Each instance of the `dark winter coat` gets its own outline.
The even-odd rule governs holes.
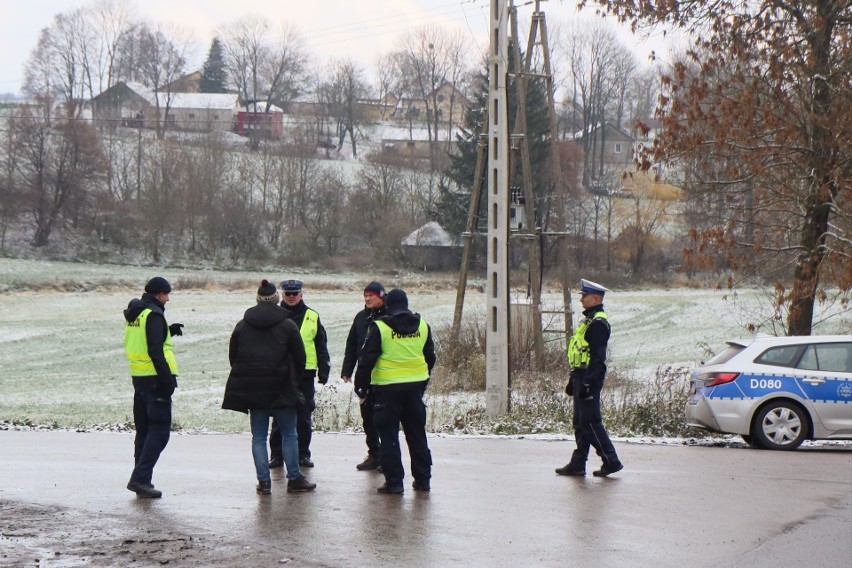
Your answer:
[[[358,359],[358,365],[354,382],[356,394],[362,398],[366,395],[369,388],[375,388],[370,386],[372,370],[382,352],[382,342],[381,333],[375,322],[371,322]],[[392,315],[385,315],[378,319],[386,324],[395,332],[402,335],[414,334],[419,328],[421,316],[408,310],[403,310]],[[436,361],[431,328],[427,326],[428,330],[427,338],[423,349],[423,353],[430,375]],[[393,390],[419,389],[424,392],[429,379],[423,381],[383,385],[378,388]]]
[[[584,317],[591,320],[585,332],[584,337],[589,346],[590,359],[586,368],[572,370],[571,375],[575,384],[581,384],[592,387],[600,391],[603,387],[605,377],[607,372],[606,359],[607,348],[611,330],[610,324],[607,319],[599,318],[595,319],[594,316],[597,312],[604,311],[603,303],[583,311]]]
[[[256,306],[247,310],[243,319],[236,325],[230,340],[229,355],[231,370],[226,386],[222,408],[244,412],[253,409],[274,409],[301,404],[304,400],[298,387],[298,379],[305,370],[305,351],[298,328],[283,309],[275,303],[259,302]]]
[[[375,320],[380,318],[385,315],[385,307],[382,306],[375,310],[371,310],[366,307],[357,314],[354,319],[347,338],[344,357],[342,365],[341,375],[345,377],[352,377],[357,364],[359,355],[365,341],[370,324]]]
[[[318,315],[317,322],[317,333],[314,339],[314,344],[317,356],[317,375],[323,385],[327,380],[330,373],[330,357],[327,346],[327,334]],[[304,319],[305,311],[310,308],[302,301],[292,307],[288,306],[282,301],[281,306],[300,330]]]

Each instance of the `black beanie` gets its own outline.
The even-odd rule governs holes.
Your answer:
[[[376,295],[380,298],[385,298],[385,288],[380,282],[376,281],[372,281],[364,288],[364,292],[371,292]]]
[[[151,294],[164,293],[170,293],[172,289],[168,281],[162,277],[158,276],[150,279],[145,286],[144,291]]]
[[[277,290],[274,284],[265,279],[263,279],[258,289],[257,294],[257,302],[278,302],[278,297]]]
[[[403,312],[408,311],[408,301],[406,293],[400,289],[394,289],[387,293],[385,300],[385,307],[388,315],[396,315]]]

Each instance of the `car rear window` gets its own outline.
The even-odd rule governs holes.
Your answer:
[[[710,359],[704,364],[708,366],[725,363],[731,359],[737,354],[741,352],[744,348],[744,346],[733,344],[729,344],[727,348]]]
[[[852,342],[848,343],[837,343],[809,345],[797,367],[806,370],[816,370],[830,372],[852,372]]]
[[[801,352],[804,346],[800,345],[790,345],[769,348],[759,355],[753,362],[760,364],[787,367],[795,367]]]

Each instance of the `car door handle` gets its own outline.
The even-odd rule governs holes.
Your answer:
[[[824,378],[814,377],[803,378],[803,382],[808,384],[811,385],[819,385],[824,384],[825,380]]]

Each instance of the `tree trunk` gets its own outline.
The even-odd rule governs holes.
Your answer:
[[[787,325],[789,335],[810,335],[812,330],[814,307],[819,282],[820,268],[826,254],[826,235],[828,231],[831,205],[838,193],[837,181],[832,174],[833,163],[825,158],[841,154],[829,128],[829,119],[832,108],[832,93],[826,79],[831,72],[831,41],[834,26],[828,23],[809,38],[813,52],[813,67],[810,75],[813,86],[813,109],[809,177],[809,191],[805,203],[805,215],[800,238],[801,253],[794,268],[793,287],[791,291]],[[818,3],[818,10],[822,13],[833,9],[830,2]],[[825,17],[824,22],[834,21]]]

